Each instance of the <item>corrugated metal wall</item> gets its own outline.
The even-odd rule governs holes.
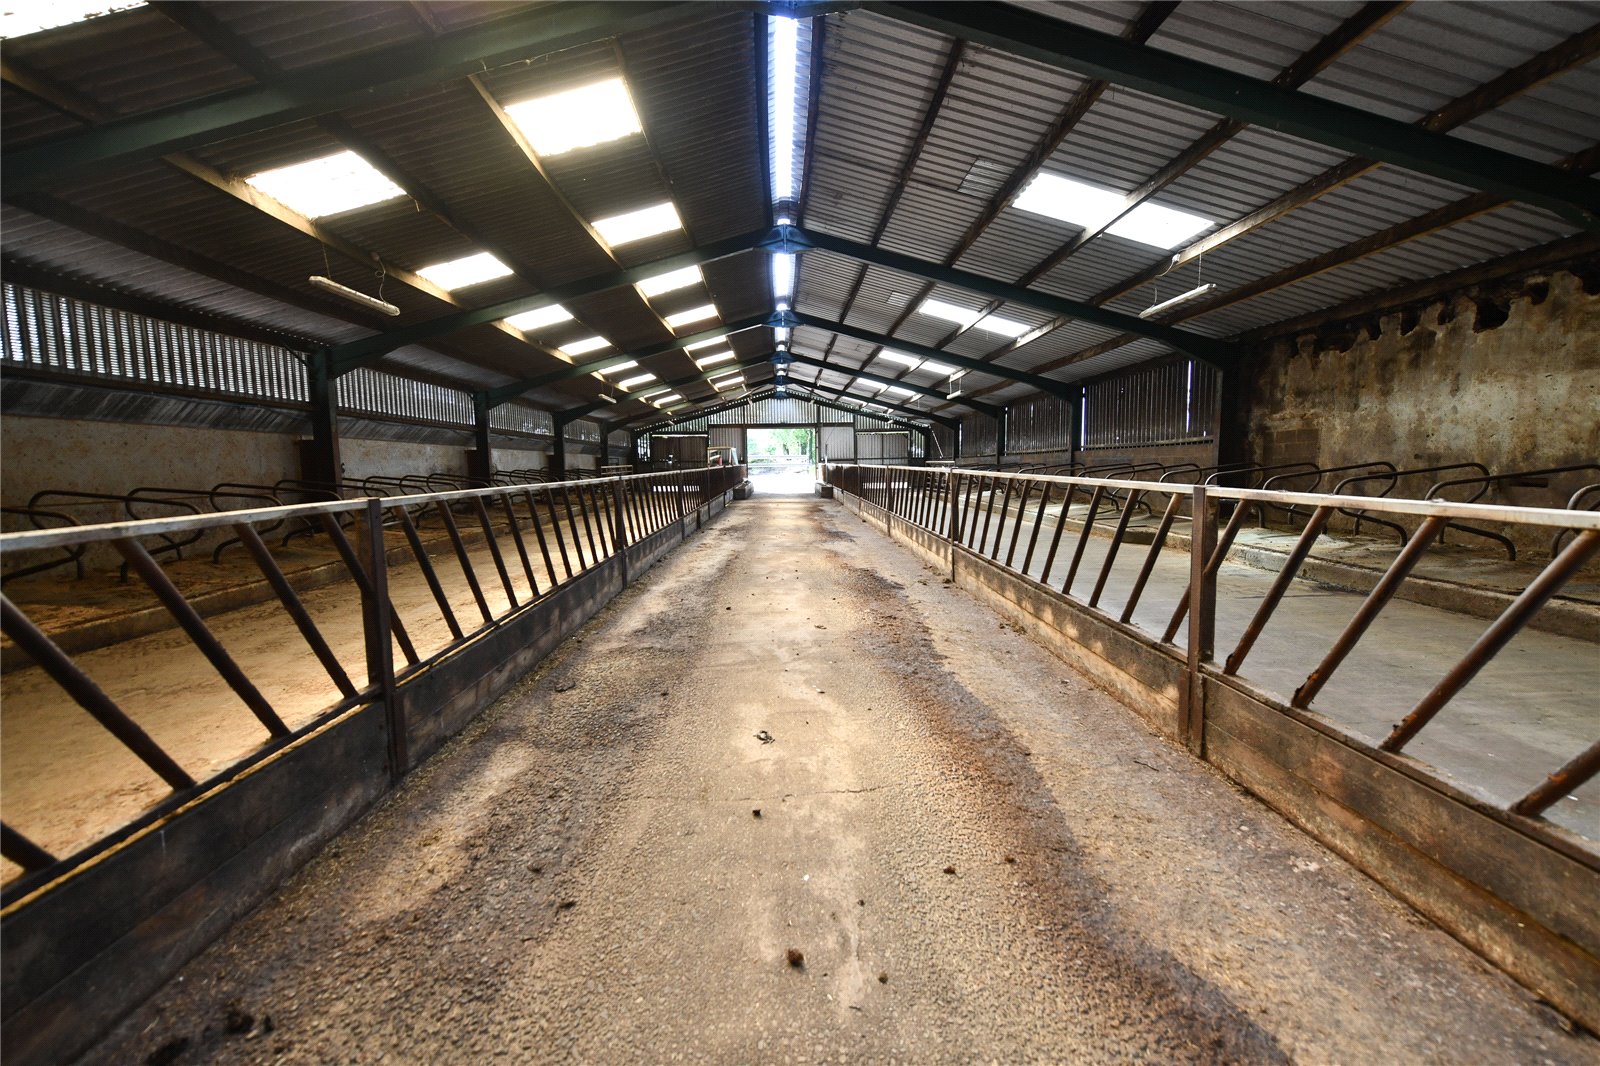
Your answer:
[[[1041,395],[1018,403],[1010,407],[1007,414],[1007,453],[1049,452],[1066,451],[1073,446],[1073,432],[1072,403],[1059,397]]]
[[[836,463],[855,461],[855,432],[851,426],[835,426],[823,425],[821,429],[821,456],[824,461]]]
[[[650,443],[649,457],[652,461],[701,466],[706,463],[708,436],[695,434],[693,435],[652,435]]]
[[[1185,360],[1137,370],[1086,386],[1083,443],[1086,448],[1114,448],[1215,441],[1220,410],[1221,372],[1208,364],[1193,360]]]
[[[710,428],[708,442],[710,447],[730,447],[736,449],[740,462],[746,459],[745,433],[742,426],[725,426],[715,425]]]
[[[903,430],[875,430],[856,432],[857,460],[864,463],[903,464],[909,456],[910,444],[910,433]]]
[[[987,416],[976,413],[962,415],[960,422],[960,452],[963,459],[974,459],[995,455],[997,441],[995,421]]]

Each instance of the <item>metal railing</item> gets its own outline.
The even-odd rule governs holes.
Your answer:
[[[1574,507],[1568,510],[1233,488],[1216,486],[934,468],[830,465],[823,470],[826,482],[998,566],[1031,579],[1121,625],[1142,629],[1153,644],[1174,645],[1183,629],[1189,685],[1179,694],[1189,714],[1197,713],[1196,688],[1202,668],[1229,677],[1243,674],[1248,660],[1334,512],[1345,509],[1409,518],[1417,525],[1288,702],[1295,709],[1307,709],[1356,648],[1446,527],[1466,524],[1535,527],[1571,539],[1531,576],[1467,650],[1375,746],[1390,755],[1403,751],[1570,580],[1600,553],[1600,514]],[[1218,573],[1238,539],[1246,514],[1268,508],[1306,513],[1307,520],[1218,669],[1215,645]],[[1600,740],[1596,741],[1500,810],[1535,819],[1600,773]],[[1178,595],[1153,611],[1144,600],[1177,523],[1186,523],[1189,543],[1180,577],[1169,552],[1166,589]],[[1149,545],[1135,567],[1115,565],[1132,540],[1129,521],[1146,502],[1150,505],[1138,539]],[[1190,746],[1203,744],[1203,723],[1179,717]]]
[[[9,814],[0,829],[0,853],[28,875],[54,876],[164,815],[353,706],[380,699],[394,708],[393,692],[408,676],[621,554],[627,548],[685,519],[744,479],[741,468],[729,467],[468,489],[203,513],[186,507],[176,516],[0,534],[0,553],[75,563],[91,545],[111,547],[253,718],[260,745],[220,770],[186,767],[139,722],[140,713],[122,705],[28,613],[31,604],[0,595],[0,632],[66,696],[166,785],[166,795],[97,841],[73,841],[70,858],[42,845]],[[250,675],[157,557],[178,545],[215,532],[232,536],[325,675],[326,702],[314,695],[287,710],[263,695],[269,679]],[[301,595],[303,571],[286,572],[261,533],[287,527],[314,527],[316,536],[297,542],[302,557],[314,545],[360,598],[359,645],[366,664],[364,684],[358,683]],[[390,771],[398,777],[408,764],[404,722],[389,721]],[[38,773],[47,776],[84,774],[67,749]],[[226,698],[207,701],[203,713],[227,716]],[[403,618],[392,593],[408,589],[409,618]],[[247,719],[219,720],[217,729],[235,732]],[[8,769],[7,790],[28,787]],[[436,617],[421,617],[418,604],[432,604]],[[8,730],[8,746],[27,740]]]

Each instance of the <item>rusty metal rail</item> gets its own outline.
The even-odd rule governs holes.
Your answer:
[[[1244,674],[1247,660],[1335,511],[1345,509],[1412,520],[1416,528],[1288,703],[1306,709],[1348,657],[1446,527],[1472,523],[1570,531],[1572,540],[1553,555],[1476,641],[1376,747],[1397,754],[1526,626],[1533,615],[1600,553],[1600,514],[1581,509],[1577,495],[1570,510],[1222,487],[1211,484],[1215,470],[1199,485],[942,468],[829,465],[823,469],[826,482],[923,530],[1042,585],[1118,623],[1143,628],[1133,618],[1177,521],[1188,524],[1188,570],[1164,631],[1146,630],[1156,643],[1174,645],[1186,619],[1191,692],[1202,670],[1223,678]],[[1215,652],[1217,574],[1235,543],[1246,513],[1268,507],[1308,516],[1306,524],[1236,642],[1219,666]],[[1600,773],[1599,740],[1501,810],[1533,819]],[[1155,501],[1150,514],[1160,513],[1133,578],[1119,604],[1107,604],[1109,583],[1122,549],[1131,545],[1130,516],[1144,501]],[[1082,577],[1092,537],[1109,537],[1091,574]],[[1124,499],[1111,525],[1106,508],[1115,493]],[[1197,748],[1203,741],[1200,723],[1193,723],[1187,741]],[[1301,472],[1319,479],[1330,471],[1310,469]],[[1379,472],[1385,478],[1405,473],[1390,469]]]
[[[57,556],[65,550],[75,562],[89,545],[106,544],[116,550],[249,712],[261,731],[261,746],[233,766],[203,778],[183,767],[10,597],[0,596],[0,630],[78,706],[173,790],[166,798],[117,831],[64,857],[38,844],[28,826],[0,825],[0,852],[25,872],[5,890],[9,899],[41,878],[58,876],[129,833],[193,800],[246,763],[258,760],[356,704],[384,699],[400,681],[647,538],[681,521],[743,480],[743,469],[730,466],[548,483],[529,477],[509,485],[204,513],[155,493],[148,498],[186,512],[179,516],[0,534],[0,548],[8,557]],[[211,531],[231,535],[230,542],[240,544],[328,679],[333,701],[292,729],[170,576],[149,546],[170,554]],[[260,533],[284,527],[313,528],[338,557],[361,600],[367,674],[362,685],[351,678]],[[388,591],[397,572],[413,566],[450,636],[441,646],[420,650]],[[469,623],[458,616],[440,578],[443,558],[452,558],[481,617]],[[450,544],[445,556],[431,556],[419,526],[432,522]],[[397,774],[407,765],[404,730],[391,727],[391,770]],[[298,483],[289,490],[337,497],[337,488]],[[488,568],[468,547],[469,539],[488,552]],[[219,491],[233,498],[257,494],[225,486]],[[406,663],[396,668],[390,644],[398,645]],[[73,774],[70,755],[52,773]]]

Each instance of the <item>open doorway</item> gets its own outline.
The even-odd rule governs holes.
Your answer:
[[[747,456],[749,475],[752,486],[757,493],[785,495],[810,494],[814,489],[817,448],[816,432],[813,428],[790,427],[752,428],[747,430]]]

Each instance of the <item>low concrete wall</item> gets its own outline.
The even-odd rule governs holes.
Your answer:
[[[53,881],[8,904],[0,915],[0,1055],[9,1063],[53,1063],[71,1060],[314,855],[393,786],[388,759],[390,720],[405,729],[410,769],[418,765],[659,559],[724,509],[728,498],[719,495],[686,519],[653,534],[453,649],[397,676],[394,710],[372,701],[334,714]]]
[[[1155,643],[1153,638],[840,490],[843,506],[950,574],[951,578],[1113,693],[1158,732],[1192,750],[1471,948],[1589,1029],[1600,1027],[1600,859],[1556,828],[1499,811],[1435,779],[1408,759],[1380,752],[1343,734],[1313,714],[1294,710],[1212,665],[1201,667],[1197,738],[1184,720],[1180,694],[1190,683],[1183,650]]]

